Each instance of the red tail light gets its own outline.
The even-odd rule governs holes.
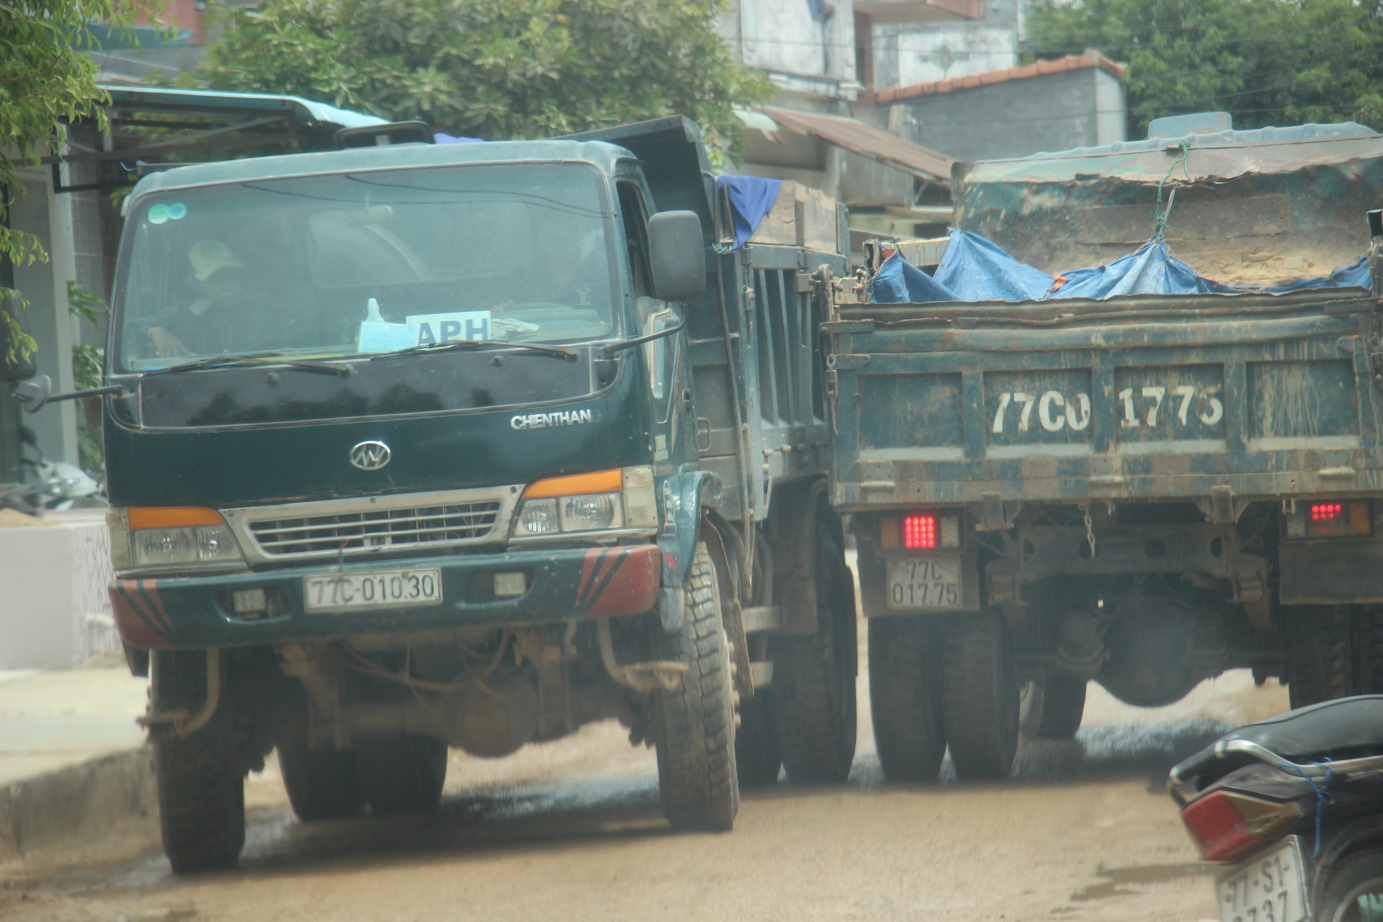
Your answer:
[[[1204,858],[1211,861],[1227,861],[1251,850],[1275,838],[1304,815],[1301,809],[1295,802],[1277,802],[1246,795],[1239,792],[1219,790],[1197,799],[1182,809],[1182,819]]]
[[[1334,522],[1342,516],[1344,508],[1342,503],[1317,503],[1311,505],[1309,516],[1312,522]]]
[[[912,514],[906,516],[903,521],[903,547],[910,550],[933,549],[937,547],[938,531],[936,515],[928,514]]]
[[[1365,500],[1322,500],[1301,504],[1288,510],[1284,515],[1285,537],[1291,539],[1334,538],[1363,537],[1373,534],[1374,527],[1371,501]]]

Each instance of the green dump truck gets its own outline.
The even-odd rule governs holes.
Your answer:
[[[835,203],[787,182],[756,235],[736,246],[731,198],[713,180],[696,125],[671,118],[564,139],[524,142],[384,145],[186,166],[145,176],[126,201],[103,392],[116,620],[137,669],[151,652],[150,713],[166,854],[178,873],[233,866],[244,842],[243,778],[275,750],[292,806],[302,820],[430,808],[439,802],[451,748],[485,759],[565,736],[591,720],[617,718],[656,751],[662,810],[675,828],[729,830],[737,812],[740,780],[843,780],[855,749],[855,606],[840,520],[828,505],[829,430],[825,412],[819,267],[844,274],[845,217]],[[33,406],[47,398],[37,383],[25,391]]]

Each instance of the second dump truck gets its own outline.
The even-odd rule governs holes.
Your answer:
[[[831,501],[853,519],[864,613],[869,619],[869,669],[876,740],[885,772],[893,779],[933,779],[947,747],[961,777],[1006,776],[1021,727],[1039,738],[1075,735],[1091,680],[1129,704],[1156,707],[1176,701],[1203,680],[1235,667],[1289,682],[1293,705],[1383,688],[1383,309],[1379,292],[1380,207],[1383,203],[1383,137],[1359,124],[1237,131],[1222,125],[1190,134],[1168,130],[1148,141],[961,166],[953,177],[957,226],[1002,247],[972,246],[970,270],[951,277],[962,292],[1008,256],[1015,288],[1038,283],[1013,297],[935,294],[882,301],[859,279],[834,280],[829,369],[836,459]],[[1102,286],[1100,294],[1065,298],[1062,286]]]

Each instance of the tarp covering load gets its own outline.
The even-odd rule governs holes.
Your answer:
[[[1108,296],[1124,292],[1284,291],[1310,287],[1367,284],[1367,270],[1359,259],[1370,247],[1366,211],[1383,206],[1383,135],[1357,123],[1237,130],[1229,128],[957,166],[953,173],[954,226],[993,244],[1002,252],[995,254],[973,239],[952,239],[945,269],[934,279],[962,297],[973,297],[971,273],[991,270],[990,258],[1004,263],[1002,286],[1018,285],[1022,294],[1004,294],[1005,299],[1033,297],[1042,280],[1005,262],[1004,256],[1051,279],[1042,297]]]
[[[1366,256],[1323,277],[1292,280],[1269,286],[1230,285],[1201,276],[1191,266],[1173,256],[1167,243],[1154,237],[1136,251],[1101,266],[1072,269],[1053,275],[1019,261],[997,245],[975,233],[955,229],[934,276],[909,263],[896,251],[882,263],[871,283],[872,300],[881,303],[959,301],[1035,301],[1071,298],[1104,298],[1129,294],[1184,294],[1293,291],[1306,289],[1371,286]]]

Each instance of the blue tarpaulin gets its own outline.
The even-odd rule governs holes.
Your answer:
[[[718,187],[727,191],[731,207],[735,237],[732,249],[739,249],[754,233],[775,202],[781,186],[781,180],[746,176],[726,175],[717,178]]]
[[[1312,288],[1371,287],[1366,255],[1353,265],[1337,269],[1328,276],[1297,280],[1263,288],[1228,285],[1200,276],[1192,267],[1172,256],[1166,243],[1154,237],[1133,253],[1102,266],[1072,269],[1053,276],[1022,263],[986,238],[968,231],[953,230],[945,255],[933,276],[910,264],[896,253],[886,259],[871,283],[872,300],[879,303],[954,301],[1030,301],[1076,298],[1105,298],[1126,294],[1172,294],[1298,291]]]

